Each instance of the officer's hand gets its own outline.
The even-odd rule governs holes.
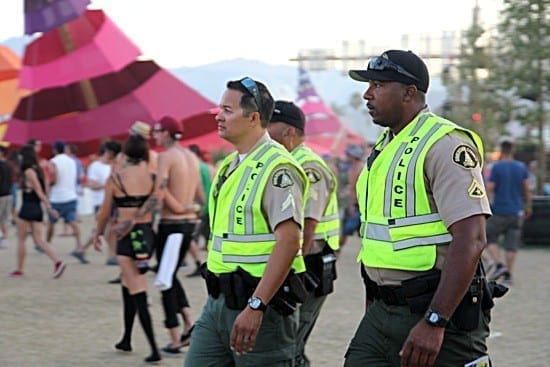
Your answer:
[[[435,362],[443,341],[445,328],[431,326],[423,320],[420,320],[410,332],[400,352],[401,360],[401,367],[415,367],[432,366]]]
[[[234,323],[233,328],[231,333],[230,344],[231,349],[238,355],[245,354],[248,352],[253,350],[255,346],[255,341],[263,319],[263,311],[253,310],[250,307],[246,306],[244,310],[239,314]]]

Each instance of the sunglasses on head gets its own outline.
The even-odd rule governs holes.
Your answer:
[[[246,77],[242,79],[239,82],[245,87],[249,94],[253,96],[255,103],[258,109],[259,112],[261,108],[261,100],[258,86],[254,80],[248,77]]]
[[[369,62],[367,69],[382,71],[387,70],[392,70],[398,73],[408,77],[416,81],[420,81],[418,78],[407,71],[401,66],[393,62],[386,58],[380,57],[373,57]]]

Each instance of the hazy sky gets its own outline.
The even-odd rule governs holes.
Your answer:
[[[445,31],[454,31],[465,28],[472,22],[472,9],[476,1],[415,0],[373,1],[341,0],[332,1],[292,0],[234,0],[230,1],[208,0],[187,1],[181,0],[92,0],[91,8],[101,8],[141,49],[145,55],[154,59],[165,67],[194,66],[239,57],[263,61],[272,64],[287,64],[289,58],[297,56],[299,50],[305,48],[328,48],[339,50],[344,39],[353,42],[364,40],[367,53],[373,50],[378,53],[388,48],[401,48],[401,35],[408,33],[416,36],[430,34],[436,39]],[[0,0],[0,41],[23,34],[23,0]],[[481,19],[485,25],[494,23],[501,0],[477,0],[482,8]]]

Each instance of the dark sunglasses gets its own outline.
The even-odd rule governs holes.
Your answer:
[[[261,108],[261,100],[258,86],[254,80],[248,77],[245,77],[239,81],[246,89],[249,93],[249,94],[253,96],[255,102],[259,112]]]
[[[398,73],[408,77],[416,81],[420,81],[418,78],[407,71],[401,66],[393,62],[386,58],[380,57],[373,57],[369,62],[367,69],[382,71],[389,69],[397,72]]]

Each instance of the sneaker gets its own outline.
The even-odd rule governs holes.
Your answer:
[[[65,262],[61,261],[59,261],[55,264],[53,276],[55,278],[59,278],[65,270],[66,266]]]
[[[509,275],[509,271],[508,270],[502,263],[498,263],[494,271],[490,276],[490,279],[493,280],[497,280],[501,277],[507,275]]]
[[[181,351],[182,345],[180,345],[175,347],[174,348],[170,342],[168,345],[161,349],[164,353],[166,353],[170,355],[177,355],[182,353]]]
[[[20,279],[24,277],[24,273],[23,272],[18,270],[14,270],[8,274],[8,277],[13,278]]]
[[[81,264],[89,264],[89,262],[85,257],[85,256],[84,252],[75,250],[69,254],[79,260]]]
[[[115,255],[114,257],[112,257],[108,259],[107,258],[106,265],[114,266],[112,265],[118,265],[118,261]]]
[[[194,326],[194,324],[186,333],[182,333],[180,337],[180,343],[181,347],[187,346],[190,345],[191,338],[191,334],[193,330]]]
[[[35,245],[35,250],[39,253],[43,254],[44,252],[44,250],[40,247],[37,245]]]
[[[121,278],[119,277],[116,278],[108,281],[109,284],[120,284],[121,282]]]

